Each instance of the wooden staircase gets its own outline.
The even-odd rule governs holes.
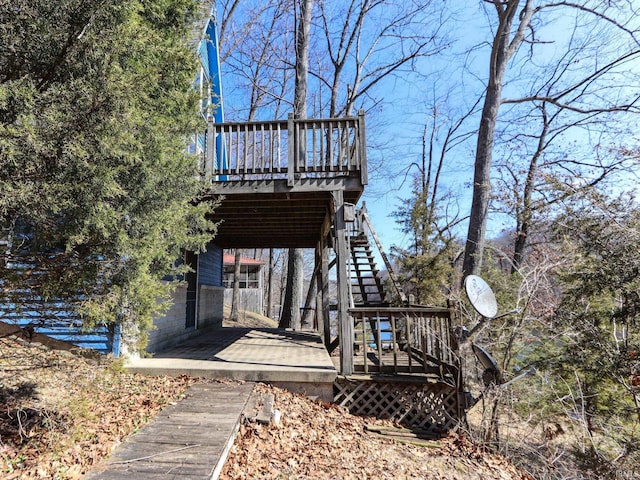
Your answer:
[[[351,264],[350,274],[351,284],[351,294],[353,306],[359,306],[363,307],[388,305],[387,296],[380,273],[376,265],[373,253],[366,234],[361,232],[350,238]]]
[[[461,404],[461,387],[457,347],[451,332],[451,316],[448,308],[410,305],[398,282],[391,265],[369,220],[365,206],[356,213],[348,238],[350,254],[350,304],[349,315],[353,330],[353,375],[346,377],[339,376],[334,383],[334,402],[348,408],[352,413],[379,416],[438,434],[456,427],[463,415]],[[374,242],[386,267],[386,278],[382,277],[374,258],[372,243]]]
[[[364,204],[357,213],[355,222],[349,236],[349,247],[351,255],[350,274],[351,283],[350,287],[351,307],[379,307],[388,306],[392,303],[405,304],[407,299],[400,287],[391,265],[371,224]],[[372,247],[370,237],[375,241],[376,245],[386,267],[389,283],[395,289],[396,299],[392,298],[386,290],[385,280],[381,277],[380,272],[376,265]]]
[[[369,220],[365,205],[357,213],[354,227],[349,236],[350,264],[350,303],[352,308],[368,308],[383,309],[390,306],[393,300],[397,304],[399,299],[405,298],[397,282],[390,263]],[[388,349],[393,348],[394,339],[400,335],[399,326],[392,326],[389,316],[378,314],[377,318],[367,320],[367,325],[363,325],[363,320],[359,318],[354,318],[355,338],[355,349],[368,344],[381,348]],[[387,291],[387,284],[376,264],[370,238],[373,238],[386,266],[389,283],[395,287],[397,295],[395,299]]]

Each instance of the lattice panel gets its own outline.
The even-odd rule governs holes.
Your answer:
[[[457,390],[444,384],[421,384],[401,382],[377,382],[373,380],[352,380],[339,377],[334,383],[334,402],[349,409],[352,414],[382,418],[387,418],[410,427],[419,428],[435,434],[443,433],[456,427],[459,422],[458,414],[459,410]]]

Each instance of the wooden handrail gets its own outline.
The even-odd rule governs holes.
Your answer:
[[[431,307],[363,307],[349,309],[349,313],[354,326],[354,331],[359,352],[354,357],[354,367],[362,368],[364,373],[390,373],[394,374],[411,373],[436,374],[455,378],[459,363],[457,345],[452,333],[450,312],[447,308]],[[376,358],[374,363],[368,354],[374,354]]]
[[[366,147],[364,127],[364,113],[360,112],[357,117],[321,119],[295,119],[292,114],[287,120],[215,123],[209,118],[202,164],[202,175],[215,181],[287,179],[289,187],[301,180],[356,176],[366,185],[367,178]]]

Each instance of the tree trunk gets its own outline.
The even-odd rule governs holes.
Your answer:
[[[314,0],[300,0],[300,13],[297,26],[295,77],[294,108],[294,118],[306,118],[307,83],[309,62],[309,42],[312,6]],[[302,300],[303,278],[303,249],[290,249],[288,255],[288,272],[284,303],[279,326],[283,328],[299,329],[301,325],[300,308]],[[290,163],[296,159],[289,159]]]
[[[303,329],[310,330],[314,328],[314,308],[316,305],[317,277],[314,273],[311,278],[304,305],[304,312],[301,321],[301,325]]]
[[[302,255],[303,249],[290,249],[288,257],[288,268],[284,302],[279,324],[279,328],[290,328],[294,330],[300,330],[301,326],[301,319],[300,310],[302,298],[303,282],[303,275],[302,266],[303,266]]]
[[[271,318],[272,304],[273,280],[274,257],[272,248],[269,248],[269,254],[268,273],[266,303],[265,315]]]
[[[481,267],[486,234],[488,211],[491,194],[490,178],[495,130],[501,98],[505,70],[510,59],[517,50],[529,25],[533,11],[531,0],[527,0],[519,16],[520,22],[511,40],[512,26],[520,1],[495,2],[499,23],[492,45],[489,70],[489,76],[478,134],[474,173],[473,196],[463,263],[463,276],[478,273]]]
[[[232,304],[230,318],[230,320],[234,321],[238,321],[239,317],[239,309],[240,297],[239,292],[240,286],[241,264],[241,254],[240,250],[236,249],[234,261],[234,274],[233,281]]]

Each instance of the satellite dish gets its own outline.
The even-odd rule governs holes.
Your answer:
[[[493,292],[489,285],[480,277],[475,275],[470,275],[465,278],[465,290],[471,304],[478,313],[484,317],[489,318],[493,318],[497,315],[498,309],[497,301]]]
[[[489,369],[499,371],[499,368],[494,358],[483,348],[475,344],[472,344],[472,348],[474,353],[482,365],[485,369]]]
[[[484,368],[482,375],[482,379],[485,387],[489,387],[491,385],[499,385],[503,383],[503,380],[501,372],[494,358],[484,349],[476,344],[472,344],[472,348],[477,358]]]

